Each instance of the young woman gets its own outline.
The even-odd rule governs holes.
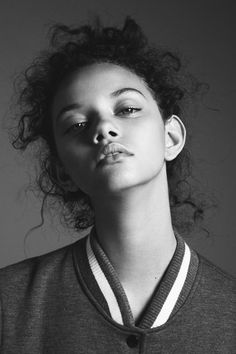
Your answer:
[[[54,27],[50,49],[39,57],[26,72],[24,84],[20,98],[23,110],[19,120],[18,132],[13,145],[24,150],[29,145],[39,143],[41,168],[38,184],[45,195],[44,201],[50,198],[58,201],[65,220],[77,230],[93,226],[89,235],[73,244],[45,255],[32,258],[2,269],[0,275],[1,317],[1,353],[219,353],[234,353],[235,310],[233,280],[190,248],[179,233],[188,231],[204,214],[203,203],[190,193],[188,153],[185,147],[186,131],[183,121],[184,103],[198,86],[194,79],[184,74],[179,57],[165,50],[150,47],[137,24],[128,17],[122,29],[85,26],[73,29],[63,26]]]

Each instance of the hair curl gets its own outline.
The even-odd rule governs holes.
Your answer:
[[[78,69],[91,64],[101,62],[107,62],[116,64],[126,68],[143,78],[152,92],[158,104],[164,121],[173,114],[180,115],[186,125],[184,114],[185,104],[190,97],[199,90],[199,84],[192,76],[186,75],[182,63],[177,55],[164,48],[150,46],[143,32],[133,19],[127,17],[122,29],[111,27],[103,27],[99,21],[93,26],[88,25],[74,28],[63,25],[56,25],[52,27],[50,33],[51,37],[49,49],[38,56],[24,73],[18,102],[21,108],[17,129],[12,144],[17,149],[25,150],[31,143],[41,142],[38,157],[41,168],[40,174],[36,178],[37,185],[44,195],[43,207],[46,199],[61,204],[61,214],[68,225],[79,231],[92,225],[94,221],[93,211],[88,196],[81,191],[67,193],[57,179],[55,167],[58,162],[58,157],[53,134],[51,114],[51,106],[53,98],[60,84],[67,75]],[[186,146],[179,156],[171,162],[167,162],[167,171],[172,219],[174,227],[181,232],[188,231],[194,226],[198,220],[203,218],[205,204],[197,198],[191,187],[191,165],[188,151]]]

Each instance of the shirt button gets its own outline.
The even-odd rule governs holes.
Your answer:
[[[129,335],[131,336],[128,336],[126,340],[127,344],[130,348],[135,348],[138,344],[139,340],[138,342],[138,337],[134,335]]]

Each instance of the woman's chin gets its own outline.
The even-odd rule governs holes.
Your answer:
[[[126,190],[129,189],[134,188],[137,183],[135,180],[137,177],[132,176],[126,173],[127,174],[121,174],[117,173],[111,174],[110,173],[103,176],[104,177],[97,180],[96,181],[96,185],[95,183],[94,190],[95,194],[99,193],[100,194],[108,195],[121,193]]]

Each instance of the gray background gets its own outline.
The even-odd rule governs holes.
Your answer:
[[[234,203],[236,170],[235,165],[235,132],[236,128],[235,117],[235,65],[236,61],[235,44],[235,1],[203,0],[193,1],[189,0],[175,1],[167,0],[139,1],[83,0],[53,0],[49,1],[15,0],[2,0],[0,7],[0,42],[1,46],[0,67],[0,114],[3,122],[0,137],[0,218],[1,226],[0,251],[0,267],[17,262],[25,257],[24,246],[28,256],[32,256],[44,253],[76,240],[80,236],[61,227],[57,218],[46,217],[44,226],[34,232],[23,242],[28,229],[40,222],[40,203],[37,197],[31,193],[25,194],[24,190],[28,183],[32,164],[30,157],[25,158],[13,150],[9,144],[5,126],[11,115],[11,96],[13,92],[13,79],[47,43],[46,36],[48,25],[58,21],[68,24],[83,23],[92,16],[99,14],[106,24],[121,24],[125,15],[132,15],[143,28],[151,42],[168,46],[181,52],[189,59],[189,69],[201,80],[210,83],[210,92],[194,110],[194,136],[192,140],[192,152],[195,162],[194,173],[205,189],[213,191],[218,201],[218,209],[209,215],[208,228],[211,232],[210,238],[199,234],[189,239],[189,243],[214,262],[230,273],[235,274],[235,230],[236,220]]]

